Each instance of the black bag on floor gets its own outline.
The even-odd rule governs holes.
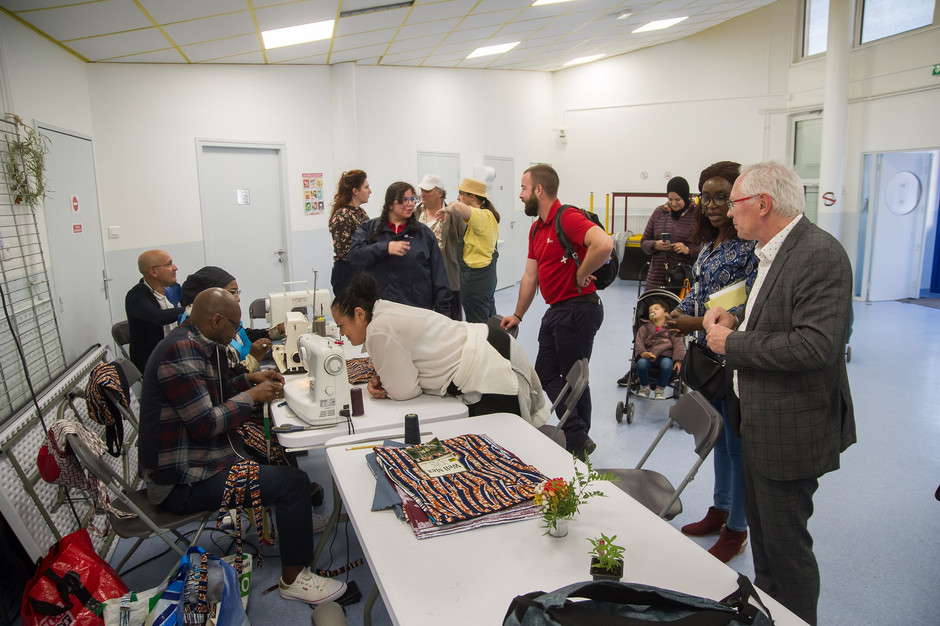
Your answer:
[[[752,624],[756,626],[771,626],[773,621],[747,577],[739,574],[737,590],[719,602],[678,592],[640,584],[605,581],[574,583],[550,593],[535,592],[515,597],[503,621],[503,626],[639,626],[649,623],[680,623],[684,626],[721,626],[727,624]],[[750,598],[754,599],[764,612],[749,602]],[[583,599],[576,602],[572,598]]]

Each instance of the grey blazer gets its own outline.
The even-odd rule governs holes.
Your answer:
[[[738,371],[740,399],[740,432],[748,465],[764,476],[778,481],[815,477],[839,468],[839,454],[856,440],[854,413],[845,363],[845,347],[850,323],[852,276],[850,263],[841,243],[803,217],[784,240],[754,301],[748,300],[745,306],[750,311],[746,331],[731,333],[726,340],[727,365]]]

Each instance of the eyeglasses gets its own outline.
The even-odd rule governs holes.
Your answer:
[[[733,200],[729,198],[727,201],[727,204],[730,210],[735,210],[735,204],[743,202],[747,200],[755,198],[760,196],[762,194],[758,193],[750,196]]]
[[[158,264],[150,267],[153,269],[160,267],[170,267],[174,265],[173,261],[171,260],[167,262],[162,264]]]
[[[220,317],[221,317],[229,322],[236,330],[240,329],[242,325],[241,321],[235,321],[220,313]]]
[[[242,291],[239,289],[232,289],[227,291],[236,297],[239,296]]]
[[[702,193],[699,197],[699,203],[702,207],[702,212],[706,213],[705,207],[710,203],[717,207],[721,207],[727,205],[730,197],[726,196],[710,196]]]
[[[403,197],[400,202],[403,204],[413,203],[417,203],[417,198],[413,196],[411,197]]]

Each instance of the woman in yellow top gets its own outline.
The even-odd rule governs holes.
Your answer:
[[[494,294],[497,282],[496,265],[499,215],[486,193],[486,183],[465,177],[458,187],[458,201],[449,204],[445,209],[450,215],[463,220],[467,227],[464,237],[462,258],[460,264],[460,294],[467,322],[483,323],[496,314]]]

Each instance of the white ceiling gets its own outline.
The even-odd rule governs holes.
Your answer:
[[[575,58],[604,53],[608,57],[680,39],[766,5],[775,0],[579,0],[532,7],[533,0],[415,0],[412,6],[339,18],[341,12],[397,3],[401,0],[0,0],[0,9],[87,62],[114,63],[333,64],[353,61],[357,64],[554,71]],[[260,31],[332,19],[336,20],[332,39],[264,51]],[[509,52],[467,60],[465,56],[478,47],[515,41],[522,42]],[[633,30],[651,21],[684,16],[690,18],[666,30],[633,34]],[[627,19],[615,19],[624,10],[633,12]]]

